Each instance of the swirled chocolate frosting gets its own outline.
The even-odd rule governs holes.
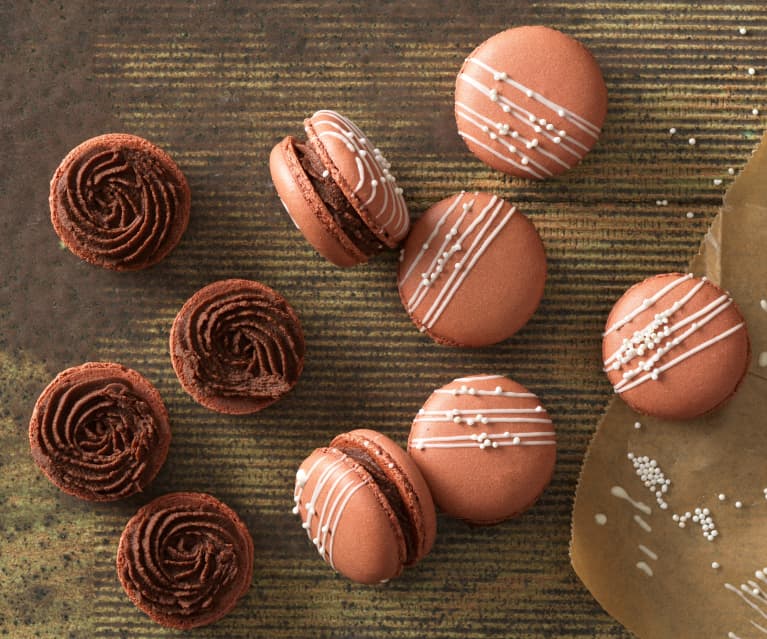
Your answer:
[[[252,539],[246,527],[233,510],[213,497],[203,493],[172,493],[161,496],[139,510],[127,524],[120,539],[117,557],[117,572],[123,588],[136,606],[162,625],[179,629],[188,629],[213,623],[228,613],[249,587],[252,577],[254,549]]]
[[[58,168],[51,182],[50,199],[51,219],[57,234],[72,252],[82,259],[95,265],[117,270],[138,270],[159,262],[177,245],[188,223],[190,206],[190,192],[186,179],[172,159],[163,151],[146,140],[128,134],[106,134],[86,141],[71,151]]]
[[[29,434],[33,458],[49,479],[63,491],[86,500],[97,501],[110,501],[127,497],[141,491],[153,480],[166,458],[170,440],[170,430],[167,411],[158,392],[145,378],[135,371],[113,363],[88,363],[63,371],[48,386],[37,400],[30,423]]]
[[[267,286],[251,280],[231,279],[213,283],[200,290],[185,303],[175,320],[171,332],[170,347],[173,366],[184,389],[200,404],[223,413],[242,414],[255,412],[281,398],[296,384],[303,367],[305,345],[300,323],[293,309],[283,297]]]

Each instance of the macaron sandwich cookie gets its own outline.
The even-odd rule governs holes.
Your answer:
[[[153,385],[139,373],[116,363],[90,362],[63,371],[46,387],[36,402],[29,426],[29,437],[33,459],[47,477],[61,490],[84,500],[102,502],[125,498],[144,490],[156,476],[166,459],[171,437],[168,413],[160,395]]]
[[[750,344],[744,318],[730,295],[704,277],[697,277],[692,274],[669,273],[651,277],[633,286],[617,301],[609,315],[603,335],[603,368],[615,390],[635,411],[670,420],[691,419],[713,410],[725,403],[734,393],[746,373],[750,359]]]
[[[49,200],[52,224],[61,241],[77,256],[89,263],[113,270],[126,271],[143,269],[158,263],[178,244],[189,222],[191,196],[187,180],[172,158],[164,151],[147,140],[130,134],[111,133],[92,138],[75,147],[59,165],[51,181]]]
[[[301,464],[296,476],[293,513],[300,516],[303,528],[321,556],[333,569],[354,581],[366,584],[385,582],[399,575],[405,566],[412,566],[426,556],[433,546],[436,534],[436,518],[434,505],[428,487],[414,462],[394,441],[375,431],[360,429],[336,436],[328,447],[317,449]]]
[[[401,301],[416,326],[438,343],[453,346],[479,347],[497,343],[513,335],[530,319],[542,298],[547,272],[545,251],[539,235],[530,220],[514,206],[497,196],[482,192],[461,192],[431,206],[415,224],[402,250],[398,280]]]
[[[284,206],[294,223],[319,253],[335,265],[347,267],[362,263],[386,248],[395,248],[409,231],[409,213],[388,161],[352,121],[335,111],[321,109],[304,122],[306,141],[288,136],[273,148],[270,158],[270,169],[274,185]]]
[[[116,563],[119,580],[130,600],[154,621],[169,628],[186,630],[214,623],[230,612],[249,588],[252,580],[254,556],[254,545],[247,527],[233,510],[213,496],[203,493],[178,492],[160,496],[142,508],[127,522],[119,542]]]
[[[471,152],[490,167],[516,177],[532,179],[545,179],[563,173],[578,163],[597,141],[607,112],[607,91],[598,63],[582,44],[559,31],[542,26],[524,26],[506,30],[493,36],[476,48],[466,59],[457,77],[455,93],[455,115],[459,134]]]
[[[535,503],[550,481],[554,470],[556,457],[556,438],[552,420],[536,396],[521,385],[502,375],[476,375],[457,379],[433,392],[413,420],[408,443],[408,452],[423,474],[438,508],[447,514],[475,525],[495,524],[521,514]]]
[[[303,333],[299,319],[291,305],[279,293],[259,282],[242,279],[229,279],[212,283],[195,293],[183,306],[173,322],[170,337],[170,350],[172,365],[183,388],[200,404],[212,410],[227,414],[247,414],[256,412],[277,401],[294,387],[303,369],[305,346]]]

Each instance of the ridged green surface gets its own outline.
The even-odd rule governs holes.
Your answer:
[[[0,526],[0,629],[13,637],[62,637],[66,626],[77,637],[159,637],[176,635],[151,623],[122,593],[112,563],[123,525],[141,503],[170,490],[208,490],[237,510],[252,531],[257,553],[253,587],[232,614],[216,625],[189,634],[196,637],[520,637],[629,637],[604,614],[573,574],[567,557],[571,505],[583,453],[611,391],[599,368],[600,330],[612,302],[631,284],[651,274],[684,268],[717,210],[730,177],[726,169],[744,164],[764,124],[750,109],[767,105],[767,5],[633,2],[360,2],[326,3],[260,2],[249,9],[228,3],[134,2],[125,7],[103,0],[95,5],[87,72],[99,90],[111,125],[148,138],[170,151],[188,177],[193,195],[192,222],[178,249],[158,267],[139,274],[89,274],[95,305],[117,303],[123,311],[95,329],[95,342],[73,354],[68,366],[89,358],[118,361],[144,373],[159,389],[170,409],[174,437],[166,466],[146,496],[105,508],[74,504],[36,477],[35,490],[47,490],[57,509],[75,508],[82,534],[71,546],[94,563],[57,576],[72,592],[83,620],[65,625],[58,616],[32,625],[11,625],[16,600],[7,593],[20,571],[4,550],[9,528]],[[339,578],[320,560],[290,510],[294,473],[302,458],[339,432],[362,426],[380,430],[404,445],[412,417],[432,390],[457,376],[483,372],[508,374],[538,394],[555,420],[559,438],[557,471],[541,501],[521,519],[481,530],[441,517],[435,550],[423,562],[383,588],[360,587]],[[271,187],[267,163],[270,147],[286,134],[301,135],[303,118],[320,108],[334,108],[353,118],[388,157],[414,215],[461,188],[491,190],[509,199],[531,217],[543,237],[549,260],[549,278],[541,308],[521,332],[502,345],[474,351],[440,348],[421,335],[408,320],[397,295],[395,251],[353,270],[339,270],[317,256],[291,225]],[[581,165],[560,178],[539,184],[509,179],[484,167],[467,152],[455,132],[451,93],[462,59],[479,43],[504,27],[540,23],[564,30],[589,46],[602,66],[610,96],[609,113],[600,142]],[[300,314],[307,340],[307,368],[289,397],[253,417],[224,417],[205,410],[183,393],[171,369],[166,341],[173,318],[185,300],[202,285],[226,276],[258,279],[282,292]],[[32,495],[25,481],[13,481],[16,462],[29,470],[22,422],[7,443],[20,457],[0,466],[0,496]],[[67,127],[73,143],[103,131],[83,130],[72,120],[50,124]],[[56,560],[53,547],[29,555],[36,566]],[[25,497],[25,506],[42,519],[46,508]],[[34,393],[47,381],[38,371]],[[33,583],[47,586],[43,573]],[[47,158],[52,169],[60,156]]]

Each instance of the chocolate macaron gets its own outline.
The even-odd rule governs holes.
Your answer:
[[[29,426],[29,437],[33,459],[47,477],[64,492],[89,501],[113,501],[143,491],[156,476],[166,459],[171,437],[168,414],[160,395],[151,383],[136,371],[114,363],[91,362],[64,370],[46,387],[36,402]]]
[[[497,343],[513,335],[530,319],[542,298],[546,277],[546,258],[542,241],[530,220],[513,206],[497,196],[480,192],[462,192],[431,206],[415,224],[402,250],[398,281],[400,298],[415,325],[437,342],[445,345],[477,347]]]
[[[338,266],[347,267],[362,263],[386,248],[395,248],[408,233],[410,221],[407,207],[387,160],[352,121],[335,111],[320,110],[304,122],[306,140],[299,140],[289,136],[274,147],[270,157],[270,169],[274,185],[284,206],[294,223],[319,253]]]
[[[607,112],[607,91],[598,63],[584,45],[559,31],[543,26],[525,26],[506,30],[493,36],[476,48],[465,61],[457,78],[455,94],[455,110],[458,132],[470,150],[482,161],[495,169],[520,178],[545,179],[562,173],[577,164],[597,141]]]
[[[360,429],[335,437],[328,447],[315,450],[301,465],[296,476],[293,512],[301,517],[303,527],[321,556],[331,567],[353,581],[368,584],[384,582],[399,575],[405,566],[412,566],[423,558],[432,548],[436,534],[436,516],[431,494],[418,468],[402,448],[386,436],[372,430]]]
[[[186,630],[214,623],[229,613],[249,588],[252,580],[254,553],[253,541],[246,526],[232,509],[208,494],[180,492],[162,495],[140,509],[128,522],[119,541],[116,563],[119,580],[131,601],[154,621],[169,628]]]
[[[705,277],[699,278],[689,274],[672,273],[653,276],[630,288],[615,304],[608,318],[603,336],[603,359],[604,369],[616,392],[635,410],[641,413],[672,420],[690,419],[716,409],[731,397],[746,373],[750,359],[750,344],[744,318],[732,298]]]
[[[432,393],[418,413],[412,425],[407,449],[424,476],[438,507],[447,514],[477,525],[495,524],[518,515],[532,506],[548,484],[554,471],[556,456],[556,438],[551,419],[536,396],[521,385],[501,375],[478,375],[457,379]]]
[[[98,136],[84,142],[72,150],[59,165],[51,181],[49,199],[51,218],[55,231],[71,252],[91,264],[119,271],[138,270],[154,265],[165,257],[179,242],[189,222],[191,196],[187,180],[177,165],[166,152],[145,139],[129,134],[112,133]]]
[[[256,281],[241,279],[229,279],[212,283],[195,293],[183,306],[174,320],[170,335],[170,350],[172,365],[183,388],[200,404],[212,410],[227,414],[247,414],[256,412],[280,399],[294,387],[303,369],[305,346],[303,332],[297,315],[285,298],[269,287]]]

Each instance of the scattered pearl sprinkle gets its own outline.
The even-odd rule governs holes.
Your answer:
[[[754,116],[758,116],[760,112],[758,108],[754,108],[752,109],[752,113]]]
[[[692,137],[691,136],[688,140],[689,145],[693,146],[697,143],[696,138]]]
[[[731,168],[728,168],[728,174],[730,175],[734,175],[735,173],[735,169],[733,167],[729,167]]]
[[[694,217],[694,212],[690,211],[686,213],[686,217],[689,219],[695,218]]]
[[[642,425],[638,420],[636,423],[635,421],[634,428],[637,429],[641,429]]]
[[[654,493],[657,503],[662,510],[668,509],[668,505],[663,496],[668,492],[671,481],[667,479],[662,471],[658,466],[657,461],[646,456],[637,456],[630,452],[627,457],[632,463],[636,473],[647,488]]]
[[[738,500],[738,501],[735,502],[734,505],[736,509],[741,509],[743,506],[742,502]]]
[[[713,561],[711,564],[711,566],[714,570],[718,570],[721,566],[720,565],[717,561]]]
[[[747,35],[748,31],[748,30],[746,27],[742,26],[740,27],[739,27],[738,31],[740,35]]]
[[[675,127],[671,127],[669,130],[669,134],[673,136],[675,133],[676,135],[677,130]]]
[[[717,179],[713,179],[713,184],[717,186],[721,185],[723,182],[723,180],[718,178]]]
[[[753,76],[757,73],[756,72],[755,68],[751,67],[749,67],[747,71],[749,75]]]

